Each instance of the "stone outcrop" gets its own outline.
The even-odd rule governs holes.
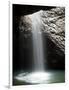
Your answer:
[[[41,10],[35,13],[38,13],[40,15],[41,23],[41,29],[42,31],[46,36],[47,37],[54,43],[55,43],[58,48],[59,46],[59,48],[64,54],[65,48],[65,8],[63,7],[57,7],[59,8],[55,8],[48,10],[44,11],[46,10]],[[22,16],[21,17],[19,25],[19,29],[21,32],[25,32],[24,36],[25,34],[25,38],[26,37],[31,35],[32,29],[32,21],[31,17],[32,17],[34,13],[33,14]],[[37,15],[36,16],[37,18]]]
[[[47,36],[60,48],[64,53],[65,41],[65,12],[64,8],[54,8],[56,9],[52,9],[49,11],[43,11],[42,16],[41,14],[43,28],[42,30],[46,33],[47,33]]]

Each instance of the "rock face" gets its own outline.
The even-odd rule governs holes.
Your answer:
[[[64,38],[65,36],[65,12],[64,8],[57,8],[53,9],[49,11],[43,11],[42,16],[41,14],[42,19],[43,31],[48,34],[49,38],[63,51],[64,53],[64,48],[65,44],[64,46],[65,42]]]
[[[59,48],[64,54],[65,49],[64,51],[65,45],[65,9],[63,6],[62,8],[61,7],[55,8],[48,10],[44,11],[46,10],[41,10],[35,13],[38,13],[39,14],[41,18],[40,17],[41,21],[41,26],[42,24],[41,29],[42,31],[46,36],[47,37],[54,43],[55,43],[58,48],[59,46]],[[26,33],[23,35],[28,36],[30,36],[32,31],[32,22],[31,17],[32,17],[34,13],[33,14],[22,16],[21,17],[19,26],[19,30],[23,31],[24,32]],[[36,15],[37,18],[37,14]]]

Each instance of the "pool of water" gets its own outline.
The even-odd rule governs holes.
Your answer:
[[[58,83],[64,83],[65,81],[65,71],[63,70],[48,70],[44,72],[22,72],[24,71],[19,72],[19,71],[14,74],[13,77],[13,85],[28,85],[41,84],[45,84]]]

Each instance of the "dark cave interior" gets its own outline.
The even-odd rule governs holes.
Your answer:
[[[37,11],[42,10],[48,10],[52,8],[56,8],[52,6],[53,7],[47,6],[36,6],[32,5],[34,6],[30,5],[19,5],[13,4],[13,72],[15,72],[15,71],[20,69],[27,70],[31,70],[32,66],[33,68],[32,63],[33,63],[32,60],[33,56],[32,52],[32,48],[33,48],[32,44],[31,40],[32,42],[32,37],[27,37],[29,38],[24,37],[25,33],[26,32],[23,32],[17,31],[19,23],[20,17],[20,16],[25,15],[31,14]],[[44,40],[45,41],[46,39],[46,43],[45,45],[47,46],[44,46],[44,50],[45,54],[47,51],[47,54],[45,58],[45,64],[47,64],[47,68],[46,66],[45,69],[60,69],[58,70],[63,69],[64,71],[65,67],[65,56],[61,50],[47,37],[45,37],[47,36],[43,34]],[[46,48],[48,49],[45,49]]]

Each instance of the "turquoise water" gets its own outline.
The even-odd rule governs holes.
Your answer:
[[[44,79],[41,83],[41,80],[40,82],[36,82],[36,79],[35,82],[33,81],[34,79],[29,76],[31,74],[27,72],[28,73],[24,72],[21,72],[19,73],[23,73],[23,77],[22,77],[23,79],[26,75],[28,78],[26,79],[25,77],[25,80],[20,80],[15,77],[17,77],[19,72],[15,72],[17,73],[14,75],[13,81],[13,85],[28,85],[41,84],[45,84],[58,83],[64,83],[65,81],[65,71],[63,70],[50,70],[44,73],[48,74],[45,76],[47,77],[44,76],[45,81]],[[39,74],[40,80],[42,78],[42,76],[41,78]],[[31,81],[32,79],[32,83]]]

